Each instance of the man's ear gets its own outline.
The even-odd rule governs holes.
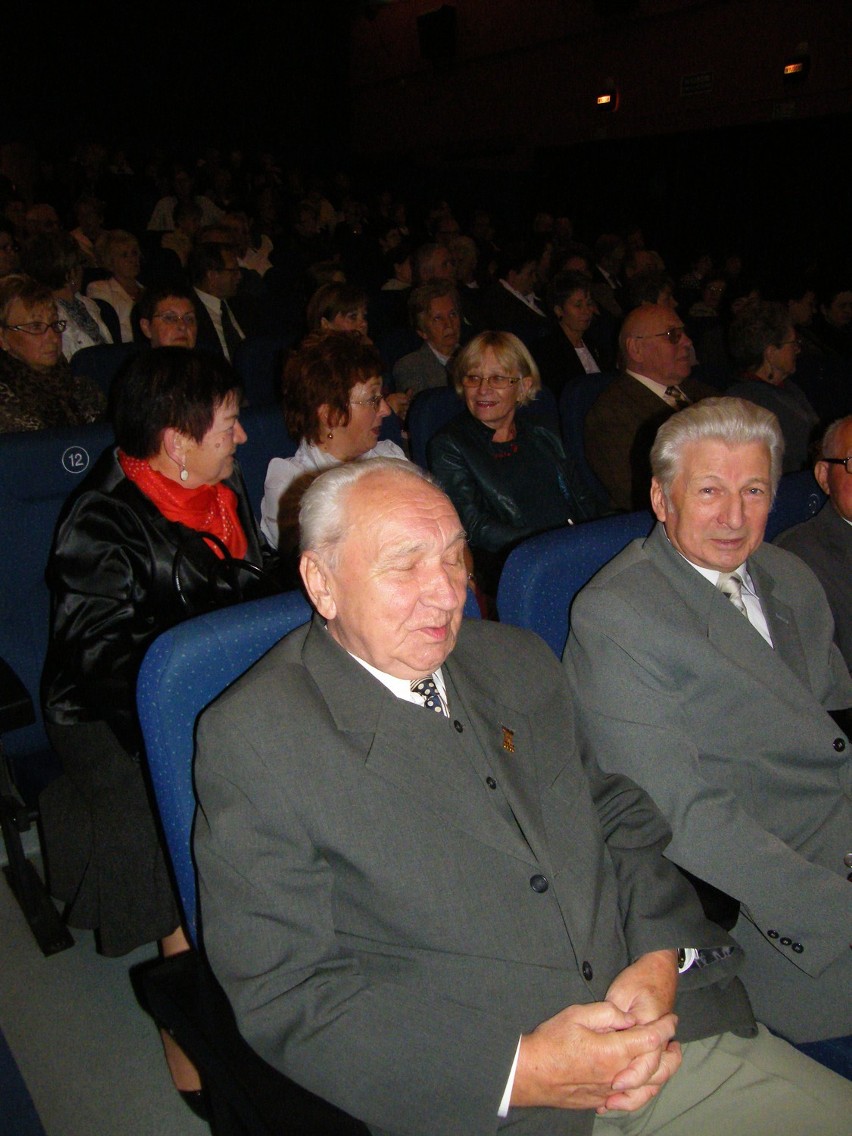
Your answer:
[[[818,460],[814,467],[814,475],[820,487],[827,496],[830,496],[828,474],[829,476],[829,468],[828,463],[823,460]]]
[[[651,504],[654,513],[658,520],[664,523],[667,518],[667,509],[665,497],[660,483],[656,477],[652,478],[650,494]]]
[[[327,565],[319,558],[315,552],[306,552],[301,555],[299,568],[307,595],[312,605],[321,616],[327,620],[333,620],[336,615],[336,605],[333,595],[333,590],[331,578]]]

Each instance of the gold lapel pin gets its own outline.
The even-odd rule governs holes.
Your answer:
[[[502,748],[511,753],[515,753],[514,736],[514,731],[505,726],[501,727],[502,733]]]

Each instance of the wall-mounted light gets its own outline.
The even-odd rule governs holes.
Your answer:
[[[619,101],[619,93],[616,85],[614,79],[608,78],[596,96],[596,106],[603,111],[614,112],[618,109]]]
[[[793,53],[784,59],[782,76],[784,84],[795,84],[803,82],[807,79],[810,68],[810,55],[807,42],[803,42],[798,45]]]

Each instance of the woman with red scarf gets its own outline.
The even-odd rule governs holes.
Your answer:
[[[50,740],[62,760],[64,773],[42,793],[41,807],[52,895],[65,902],[69,924],[95,930],[100,952],[116,957],[156,938],[167,955],[187,948],[156,824],[151,811],[142,770],[143,746],[135,705],[136,678],[146,649],[162,631],[192,615],[270,590],[263,569],[260,541],[234,454],[247,437],[239,421],[240,394],[237,376],[223,359],[183,348],[162,348],[137,355],[118,387],[113,415],[117,448],[105,452],[68,506],[60,522],[47,572],[53,600],[51,636],[43,682],[44,716]],[[166,1049],[179,1089],[194,1089],[192,1074]]]

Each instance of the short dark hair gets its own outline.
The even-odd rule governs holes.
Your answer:
[[[552,280],[549,291],[549,296],[551,307],[561,307],[575,292],[581,291],[589,295],[592,284],[592,279],[584,273],[569,270],[559,272]]]
[[[65,286],[72,271],[83,266],[84,258],[81,248],[69,233],[61,232],[37,233],[25,241],[21,251],[21,267],[24,272],[53,290],[59,290]]]
[[[792,326],[792,320],[787,306],[779,302],[759,301],[746,305],[734,319],[729,329],[729,346],[735,362],[743,368],[752,368],[762,364],[765,349],[770,346],[779,346]]]
[[[212,353],[177,347],[164,347],[154,351],[144,351],[135,356],[116,381],[113,397],[113,426],[117,444],[128,455],[142,459],[149,458],[158,452],[164,431],[171,426],[199,443],[211,427],[218,407],[232,394],[239,398],[241,391],[240,379],[224,358]]]
[[[317,443],[320,439],[319,407],[326,404],[341,427],[349,423],[351,413],[349,401],[350,393],[356,384],[382,374],[383,364],[378,352],[358,332],[326,331],[307,337],[296,351],[292,352],[285,364],[282,387],[285,422],[292,438]]]
[[[193,246],[188,261],[189,276],[194,286],[200,287],[204,282],[209,271],[223,271],[226,267],[224,257],[225,252],[232,252],[236,256],[236,250],[234,246],[225,242],[203,241]]]
[[[360,307],[367,307],[368,300],[367,293],[362,289],[352,284],[344,282],[330,282],[320,286],[313,294],[308,302],[306,315],[309,332],[318,332],[322,329],[321,322],[324,317],[330,324],[337,315],[345,314]]]
[[[144,291],[134,307],[134,314],[137,319],[145,319],[151,321],[158,305],[165,300],[172,297],[186,300],[192,303],[193,307],[197,308],[197,297],[193,291],[181,284],[170,286],[166,284]]]
[[[664,271],[650,270],[636,275],[630,280],[627,286],[627,306],[631,310],[645,303],[657,305],[660,293],[667,288],[674,292],[674,280]]]

